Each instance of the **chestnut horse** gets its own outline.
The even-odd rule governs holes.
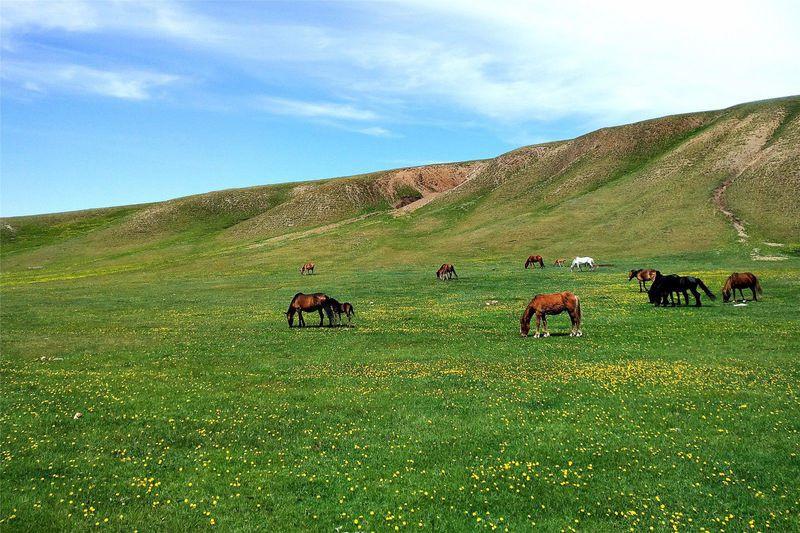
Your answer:
[[[554,266],[563,268],[565,265],[565,259],[563,258],[559,258],[555,260],[554,265]]]
[[[581,310],[579,298],[568,290],[560,293],[544,294],[537,294],[528,305],[520,320],[520,335],[527,338],[530,328],[531,316],[536,315],[536,329],[535,338],[540,337],[540,325],[544,327],[543,337],[550,337],[547,325],[547,315],[556,315],[565,311],[569,314],[572,325],[570,336],[581,336]]]
[[[300,269],[301,276],[302,275],[307,274],[313,274],[315,266],[315,263],[311,262],[308,262],[303,265]]]
[[[436,274],[438,279],[443,280],[448,279],[452,279],[453,276],[458,277],[455,270],[453,265],[445,263],[438,269]]]
[[[639,292],[646,292],[648,288],[647,289],[646,282],[648,281],[652,282],[656,280],[657,271],[653,269],[637,269],[633,270],[630,270],[629,275],[628,282],[635,277],[639,283]]]
[[[322,293],[315,293],[311,294],[297,293],[293,298],[286,313],[288,321],[289,327],[293,327],[294,315],[298,314],[298,324],[301,328],[306,325],[302,313],[318,311],[320,318],[319,326],[323,326],[323,309],[328,318],[329,326],[333,326],[333,312],[331,306],[330,298],[326,295]]]
[[[762,294],[763,290],[756,276],[748,271],[744,273],[734,273],[728,277],[722,289],[723,301],[727,303],[731,298],[732,295],[735,301],[735,291],[738,289],[743,300],[745,298],[741,289],[746,288],[751,290],[754,301],[758,301],[757,294]]]
[[[529,269],[528,268],[531,264],[534,269],[537,263],[540,265],[540,269],[545,267],[543,259],[541,255],[530,255],[525,263],[525,269]]]

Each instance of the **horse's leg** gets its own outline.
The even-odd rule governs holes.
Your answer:
[[[695,298],[696,303],[695,306],[699,308],[702,304],[701,303],[700,295],[696,288],[692,287],[691,290]],[[687,300],[687,304],[688,306],[688,302]]]
[[[534,335],[534,338],[539,338],[540,336],[540,330],[541,322],[542,318],[540,313],[538,311],[535,313],[536,317],[536,331]]]
[[[750,289],[752,292],[754,301],[758,301],[757,296],[756,289],[755,285],[751,285],[750,288]]]
[[[320,320],[319,327],[322,327],[324,322],[322,307],[317,311],[319,312]]]
[[[298,324],[300,327],[304,327],[305,326],[305,322],[303,317],[302,310],[298,309],[298,313],[297,311],[298,317]]]
[[[543,323],[543,337],[546,337],[545,338],[550,336],[549,331],[549,329],[547,323],[547,315],[543,313],[542,319]]]

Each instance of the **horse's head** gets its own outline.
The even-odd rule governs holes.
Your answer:
[[[629,271],[629,276],[628,281],[629,281],[635,277],[637,277],[636,276],[640,270],[635,270],[633,269]]]
[[[731,291],[728,289],[723,289],[722,293],[723,295],[723,302],[726,303],[730,301],[731,297]]]
[[[285,316],[287,317],[289,327],[293,327],[294,315],[293,309],[289,311],[285,312]]]
[[[526,321],[523,317],[520,321],[520,335],[523,337],[527,337],[529,333],[530,327],[530,321]]]
[[[652,304],[656,304],[660,302],[661,298],[660,299],[660,294],[658,290],[652,286],[648,290],[648,298],[650,303]]]

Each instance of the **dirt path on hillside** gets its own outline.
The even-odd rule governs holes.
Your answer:
[[[423,194],[423,197],[413,202],[393,210],[392,214],[396,217],[408,214],[426,205],[435,199],[457,190],[464,185],[469,182],[483,171],[488,166],[488,162],[484,161],[476,164],[475,166],[461,183],[447,190],[439,192],[431,192]]]
[[[258,248],[273,243],[301,239],[313,235],[321,234],[345,225],[357,222],[378,214],[385,213],[385,211],[377,211],[348,219],[298,232],[290,233],[277,236],[247,246],[248,249]]]
[[[744,221],[735,215],[728,207],[725,201],[724,197],[726,190],[731,184],[735,178],[739,176],[745,170],[732,177],[725,180],[720,186],[715,189],[713,196],[713,200],[716,207],[726,216],[733,226],[739,237],[740,242],[744,242],[747,240],[748,236],[745,230]]]

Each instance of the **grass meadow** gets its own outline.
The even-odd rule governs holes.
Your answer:
[[[520,261],[456,261],[460,280],[442,283],[433,277],[437,264],[364,270],[321,262],[315,275],[300,277],[295,267],[183,273],[177,268],[155,272],[110,271],[74,278],[31,273],[8,276],[2,291],[2,390],[0,417],[1,530],[153,530],[218,529],[355,531],[434,530],[648,530],[800,530],[800,317],[800,270],[796,258],[776,263],[737,261],[710,253],[622,263],[590,273],[571,273],[566,269],[523,270]],[[623,272],[638,265],[699,276],[717,293],[731,270],[752,270],[762,277],[764,300],[740,308],[704,299],[704,307],[654,309]],[[568,316],[550,318],[550,339],[519,338],[518,318],[533,294],[570,289],[581,297],[584,315],[583,338],[568,338]],[[322,291],[355,305],[354,327],[289,329],[283,314],[294,292]]]

